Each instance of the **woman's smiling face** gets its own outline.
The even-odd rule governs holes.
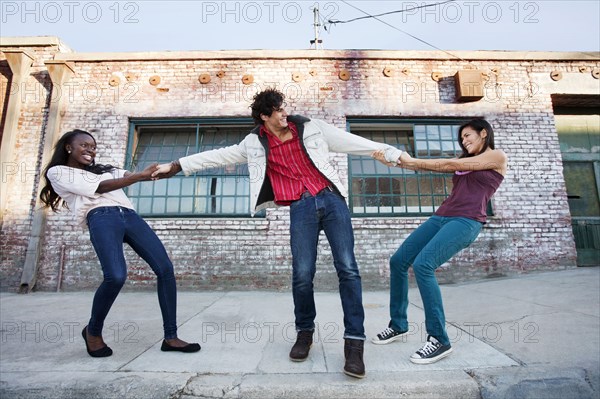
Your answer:
[[[69,153],[68,165],[73,167],[82,168],[93,164],[96,156],[96,142],[92,137],[86,134],[78,134],[73,139],[71,143],[66,145],[66,148]]]
[[[484,129],[479,133],[474,129],[468,126],[463,129],[461,134],[461,138],[463,146],[469,154],[476,155],[480,153],[484,146],[487,133]]]

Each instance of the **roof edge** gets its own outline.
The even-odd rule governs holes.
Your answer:
[[[70,53],[74,52],[57,36],[14,36],[12,37],[0,37],[0,49],[3,47],[57,47],[62,52]]]
[[[203,60],[226,59],[351,59],[430,60],[462,60],[466,61],[477,60],[525,60],[554,61],[579,60],[596,61],[600,60],[600,52],[551,52],[529,51],[424,51],[374,50],[262,50],[255,50],[186,51],[142,52],[132,52],[122,53],[118,52],[102,53],[64,53],[56,55],[57,59],[78,62],[132,61],[169,60]]]
[[[462,60],[466,61],[477,60],[543,60],[552,61],[581,60],[596,61],[600,60],[600,51],[555,52],[541,51],[507,51],[495,50],[459,51],[396,50],[356,49],[334,50],[313,50],[309,49],[295,50],[266,50],[262,49],[250,50],[170,51],[148,52],[74,52],[56,36],[37,36],[33,37],[0,37],[0,47],[33,47],[58,46],[61,52],[55,55],[55,59],[67,61],[81,62],[126,61],[178,60],[246,59],[347,59],[434,60]]]

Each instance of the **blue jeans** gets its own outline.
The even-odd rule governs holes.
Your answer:
[[[313,331],[315,326],[316,309],[314,299],[313,281],[316,270],[318,239],[320,231],[324,230],[330,245],[339,283],[339,290],[344,316],[344,338],[364,340],[364,311],[362,303],[362,294],[361,279],[354,254],[354,239],[349,210],[343,197],[327,189],[314,196],[308,196],[292,203],[290,207],[290,220],[291,248],[293,259],[293,267],[292,286],[296,329],[300,331],[304,330]]]
[[[100,336],[102,332],[104,321],[111,307],[125,282],[127,275],[127,267],[124,256],[123,243],[129,244],[132,249],[149,264],[157,277],[157,286],[158,298],[163,320],[164,335],[165,339],[172,339],[177,337],[176,313],[176,282],[172,264],[162,243],[147,223],[133,210],[117,206],[94,208],[87,215],[90,238],[100,262],[102,268],[104,279],[95,294],[88,329],[90,335]]]
[[[391,327],[400,331],[408,330],[407,312],[408,302],[408,268],[412,265],[424,308],[426,329],[428,334],[434,337],[441,343],[447,346],[450,342],[445,327],[445,317],[440,289],[435,274],[435,270],[457,253],[471,244],[477,237],[482,227],[482,223],[471,219],[460,217],[445,217],[434,215],[413,231],[391,258],[390,263],[391,280],[390,285],[390,305]]]

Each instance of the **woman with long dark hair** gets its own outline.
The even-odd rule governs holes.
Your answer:
[[[104,279],[95,294],[89,323],[82,331],[88,354],[93,357],[104,357],[112,355],[112,350],[103,342],[102,333],[105,318],[126,280],[127,270],[122,243],[128,243],[136,253],[148,263],[157,277],[158,298],[163,320],[164,336],[161,351],[198,352],[201,345],[183,341],[177,337],[176,312],[176,283],[172,264],[162,243],[146,222],[136,213],[132,204],[122,189],[137,182],[150,180],[157,165],[151,165],[139,172],[130,172],[108,165],[95,164],[96,141],[90,133],[82,130],[73,130],[64,134],[58,141],[49,164],[45,167],[43,175],[45,183],[40,195],[42,202],[57,213],[61,204],[73,213],[79,224],[88,227],[91,241],[101,264]]]
[[[428,338],[423,347],[411,356],[410,361],[417,364],[430,364],[447,356],[453,351],[445,327],[445,317],[441,294],[435,274],[436,269],[456,254],[471,244],[477,237],[486,219],[487,204],[503,180],[507,169],[507,158],[503,151],[495,149],[492,125],[482,119],[476,119],[462,125],[458,131],[458,141],[463,153],[456,159],[414,159],[404,151],[394,166],[414,170],[453,173],[453,187],[451,193],[431,217],[410,234],[390,260],[390,321],[387,327],[371,341],[375,344],[387,344],[398,340],[407,334],[409,329],[407,316],[408,300],[408,268],[412,265],[414,273],[423,303],[425,314],[425,322]],[[372,156],[389,166],[381,152],[376,152]]]

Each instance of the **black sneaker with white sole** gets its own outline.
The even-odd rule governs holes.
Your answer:
[[[411,356],[410,361],[417,364],[430,364],[438,361],[449,355],[452,351],[451,345],[444,345],[440,343],[437,339],[431,336],[428,336],[428,339],[424,346]]]
[[[399,331],[392,328],[390,322],[390,325],[370,341],[373,343],[379,345],[388,344],[400,339],[408,334],[408,330],[404,331]]]

